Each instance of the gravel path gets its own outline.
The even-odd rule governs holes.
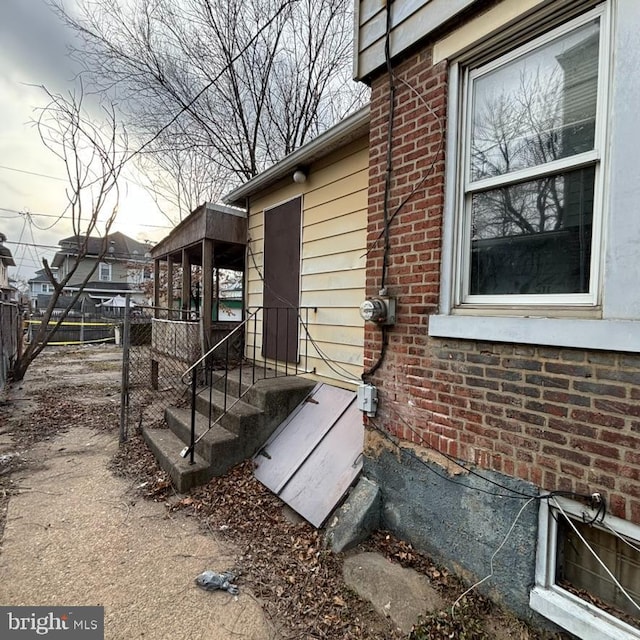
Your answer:
[[[181,514],[169,514],[164,504],[144,500],[136,496],[129,481],[114,476],[106,467],[117,448],[117,431],[99,431],[76,423],[63,433],[34,445],[25,455],[29,464],[12,475],[12,487],[5,527],[0,549],[0,602],[4,605],[102,605],[105,609],[105,639],[153,638],[226,640],[243,638],[260,640],[274,638],[260,605],[244,588],[236,598],[225,592],[205,592],[194,585],[193,578],[205,569],[222,570],[232,567],[231,548],[214,537],[200,533],[196,521]],[[26,403],[21,420],[29,429],[38,424],[38,414],[30,403]],[[30,382],[28,377],[19,392],[28,398]],[[32,378],[42,385],[36,362]],[[69,395],[83,392],[76,384],[69,388]],[[10,443],[4,440],[5,452]]]

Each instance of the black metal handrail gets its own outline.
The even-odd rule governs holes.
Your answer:
[[[317,311],[317,307],[254,307],[247,310],[247,317],[186,370],[180,378],[187,385],[187,376],[191,373],[191,429],[189,445],[182,450],[181,457],[189,457],[190,464],[195,464],[195,446],[246,394],[255,384],[261,369],[261,378],[293,376],[308,373],[308,345],[310,340],[308,330],[309,311]],[[199,374],[204,371],[204,381],[209,390],[209,406],[208,428],[196,439],[196,409]],[[218,381],[222,380],[223,401],[220,414],[213,420],[213,372],[219,373]],[[262,362],[258,365],[256,358],[257,353],[258,319],[262,313]],[[238,371],[237,395],[229,393],[229,375],[231,371]],[[252,357],[246,362],[244,337],[252,335]],[[243,371],[250,368],[250,383],[243,390]],[[285,313],[284,348],[281,341],[281,316]],[[235,337],[240,337],[240,349],[235,349],[232,342]],[[273,332],[267,334],[265,330],[266,319],[268,319]],[[292,319],[296,320],[295,336],[290,334]],[[305,329],[299,336],[298,329],[301,324]],[[295,345],[295,353],[291,353],[291,345]]]

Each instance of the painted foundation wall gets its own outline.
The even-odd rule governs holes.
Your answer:
[[[508,499],[491,494],[507,494],[494,486],[469,474],[452,475],[440,465],[428,461],[409,449],[392,451],[384,447],[374,455],[370,453],[365,457],[364,474],[380,486],[382,497],[381,526],[407,540],[472,585],[490,573],[491,557],[502,543],[526,500]],[[480,591],[509,608],[524,619],[539,621],[528,605],[530,589],[534,581],[538,504],[535,500],[525,508],[507,541],[493,561],[494,576],[479,587]],[[514,490],[537,496],[537,488],[520,480],[495,473],[483,472],[486,477]]]

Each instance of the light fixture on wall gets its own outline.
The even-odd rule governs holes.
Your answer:
[[[300,184],[305,183],[307,179],[307,174],[306,172],[303,168],[299,168],[294,171],[293,176],[293,180],[295,183]]]

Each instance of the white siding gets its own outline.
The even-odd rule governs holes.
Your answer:
[[[391,6],[391,26],[390,49],[393,58],[411,47],[459,13],[479,0],[396,0]],[[386,0],[356,0],[356,21],[354,77],[360,81],[385,64],[384,53],[384,46],[386,27]]]

